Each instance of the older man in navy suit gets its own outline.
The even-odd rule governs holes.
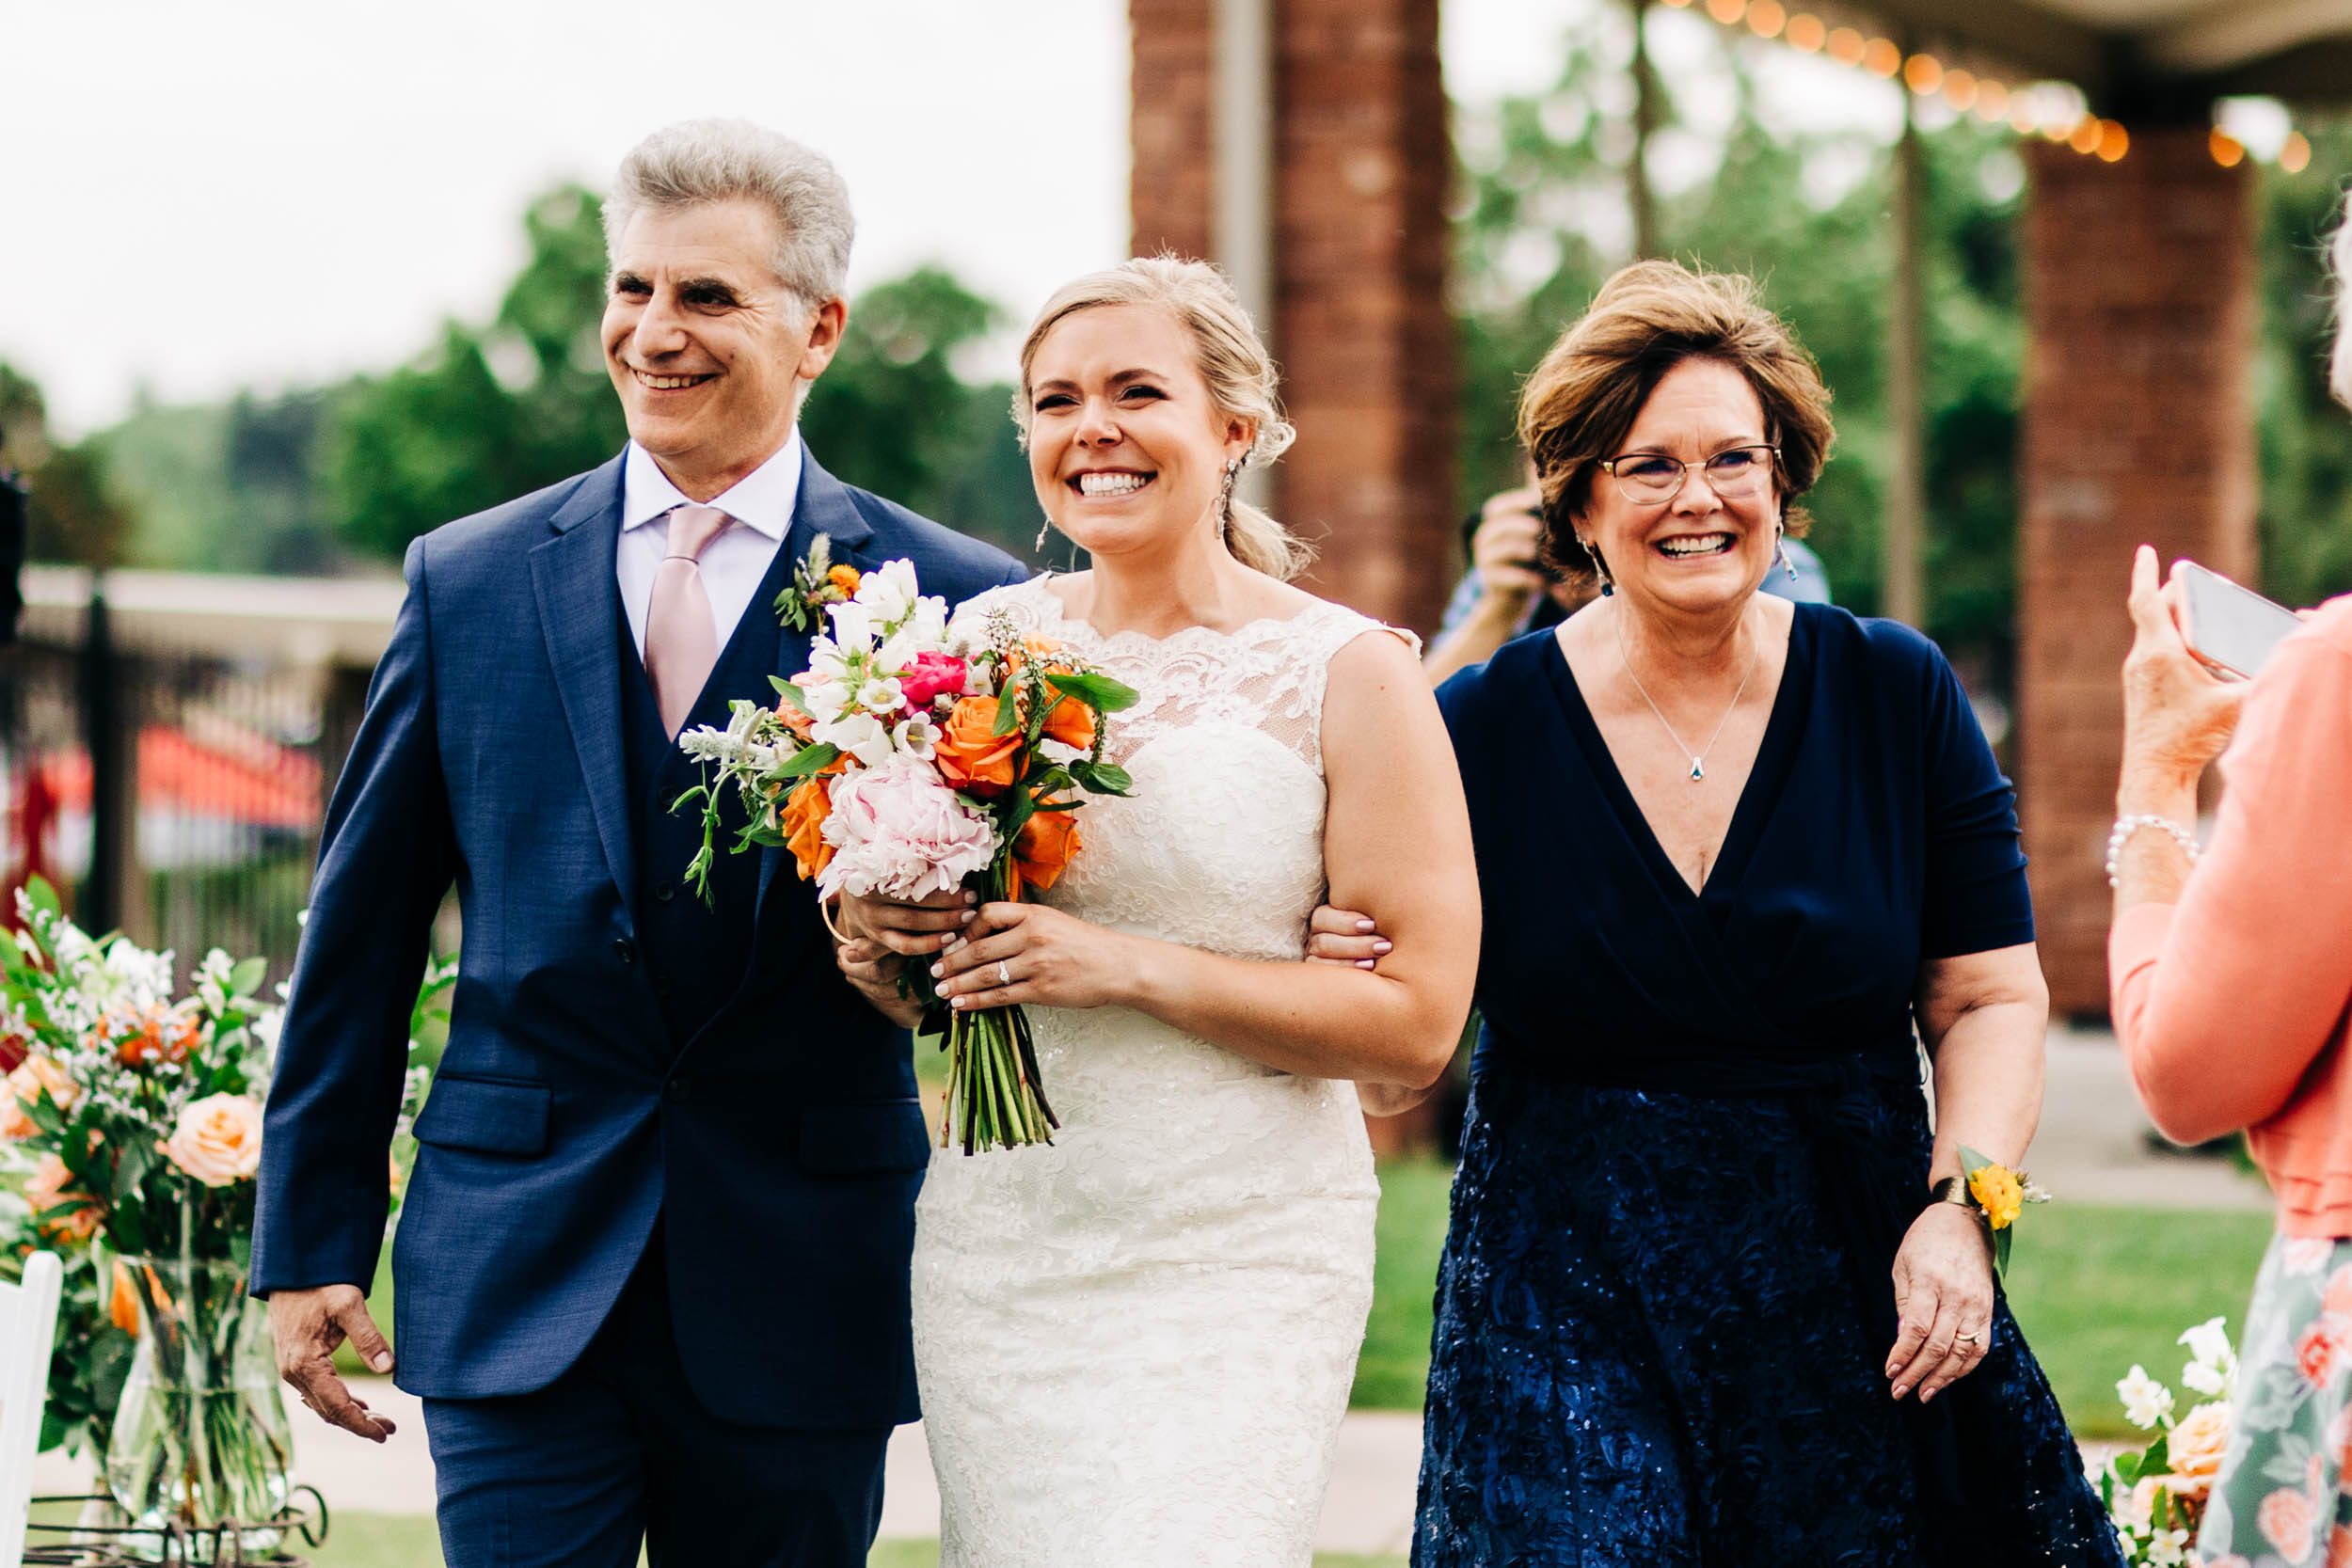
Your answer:
[[[797,435],[798,407],[840,344],[851,223],[845,187],[822,156],[753,125],[705,120],[660,131],[628,154],[605,212],[612,272],[602,341],[632,439],[612,463],[422,537],[406,554],[407,593],[329,815],[268,1109],[252,1280],[269,1305],[281,1370],[326,1419],[379,1441],[391,1430],[335,1376],[329,1354],[343,1338],[378,1371],[393,1360],[363,1301],[386,1227],[385,1167],[402,1088],[408,1016],[436,908],[453,883],[463,909],[462,966],[439,1078],[414,1131],[421,1147],[396,1243],[398,1383],[423,1399],[446,1560],[458,1568],[650,1560],[854,1568],[874,1536],[888,1431],[916,1416],[908,1326],[907,1253],[927,1142],[905,1042],[839,978],[814,898],[771,850],[720,860],[707,904],[681,882],[700,825],[668,807],[695,779],[675,738],[805,665],[806,637],[780,626],[772,604],[820,534],[852,566],[911,558],[927,591],[955,601],[1025,574],[1012,560],[826,474]]]

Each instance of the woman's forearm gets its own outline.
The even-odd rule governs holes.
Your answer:
[[[1471,1000],[1466,987],[1450,986],[1406,964],[1386,963],[1379,972],[1303,961],[1255,961],[1136,937],[1118,1001],[1175,1028],[1284,1071],[1421,1090],[1436,1081],[1450,1061]]]
[[[2021,1165],[2038,1125],[2045,1085],[2046,1007],[2029,1001],[1990,1003],[1960,1014],[1931,1047],[1936,1115],[1931,1180],[1963,1174],[1963,1145],[2014,1169]]]

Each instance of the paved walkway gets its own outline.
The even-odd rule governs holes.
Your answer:
[[[2104,1035],[2062,1032],[2052,1037],[2045,1113],[2030,1163],[2035,1177],[2065,1202],[2187,1208],[2267,1208],[2266,1190],[2226,1160],[2173,1152],[2152,1141],[2111,1039]],[[318,1487],[335,1513],[423,1513],[433,1507],[433,1476],[417,1402],[385,1382],[362,1379],[358,1392],[373,1408],[392,1418],[401,1429],[380,1449],[296,1412],[296,1470],[301,1479]],[[1360,1411],[1347,1417],[1318,1538],[1322,1549],[1349,1554],[1404,1553],[1409,1541],[1422,1433],[1417,1414]],[[936,1536],[938,1501],[919,1425],[899,1430],[890,1446],[882,1534],[896,1539]],[[84,1489],[72,1466],[51,1454],[36,1469],[36,1489],[43,1493]]]

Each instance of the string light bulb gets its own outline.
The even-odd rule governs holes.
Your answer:
[[[1810,13],[1799,12],[1788,19],[1785,33],[1786,41],[1792,47],[1808,54],[1820,52],[1825,45],[1827,35],[1826,24],[1818,17]]]
[[[2216,162],[2224,168],[2233,167],[2243,161],[2246,151],[2244,145],[2227,132],[2217,127],[2209,133],[2209,150]]]
[[[2286,173],[2295,174],[2302,172],[2310,164],[2312,150],[2308,137],[2297,130],[2289,134],[2282,144],[2278,161],[2280,168]]]
[[[1758,37],[1770,39],[1779,36],[1788,21],[1787,11],[1778,0],[1756,0],[1749,9],[1747,20],[1750,29]]]
[[[1902,52],[1892,40],[1883,38],[1869,40],[1866,46],[1861,63],[1864,69],[1882,78],[1893,78],[1901,68],[1903,59]]]
[[[1934,95],[1945,83],[1945,72],[1941,63],[1931,55],[1920,54],[1910,56],[1902,65],[1902,78],[1907,87],[1917,96]]]
[[[1719,24],[1726,26],[1734,24],[1741,21],[1747,9],[1747,0],[1707,0],[1707,9],[1709,16]]]

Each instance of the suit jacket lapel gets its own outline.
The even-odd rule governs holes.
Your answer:
[[[863,553],[872,541],[872,529],[844,485],[823,469],[804,449],[801,477],[793,521],[781,548],[795,565],[806,556],[819,533],[829,537],[835,561],[844,561],[863,572],[877,563]],[[810,636],[780,625],[775,665],[776,673],[787,679],[807,668]],[[787,851],[774,847],[762,848],[755,924],[764,924],[780,869],[791,861]],[[771,605],[755,604],[746,613],[775,614]],[[765,702],[771,693],[762,691],[756,697]],[[791,568],[787,567],[785,581],[789,585]]]
[[[621,727],[619,609],[615,566],[622,490],[622,461],[617,458],[586,476],[548,521],[554,536],[528,554],[543,635],[604,852],[625,911],[633,910],[636,890],[632,818],[628,808]]]

